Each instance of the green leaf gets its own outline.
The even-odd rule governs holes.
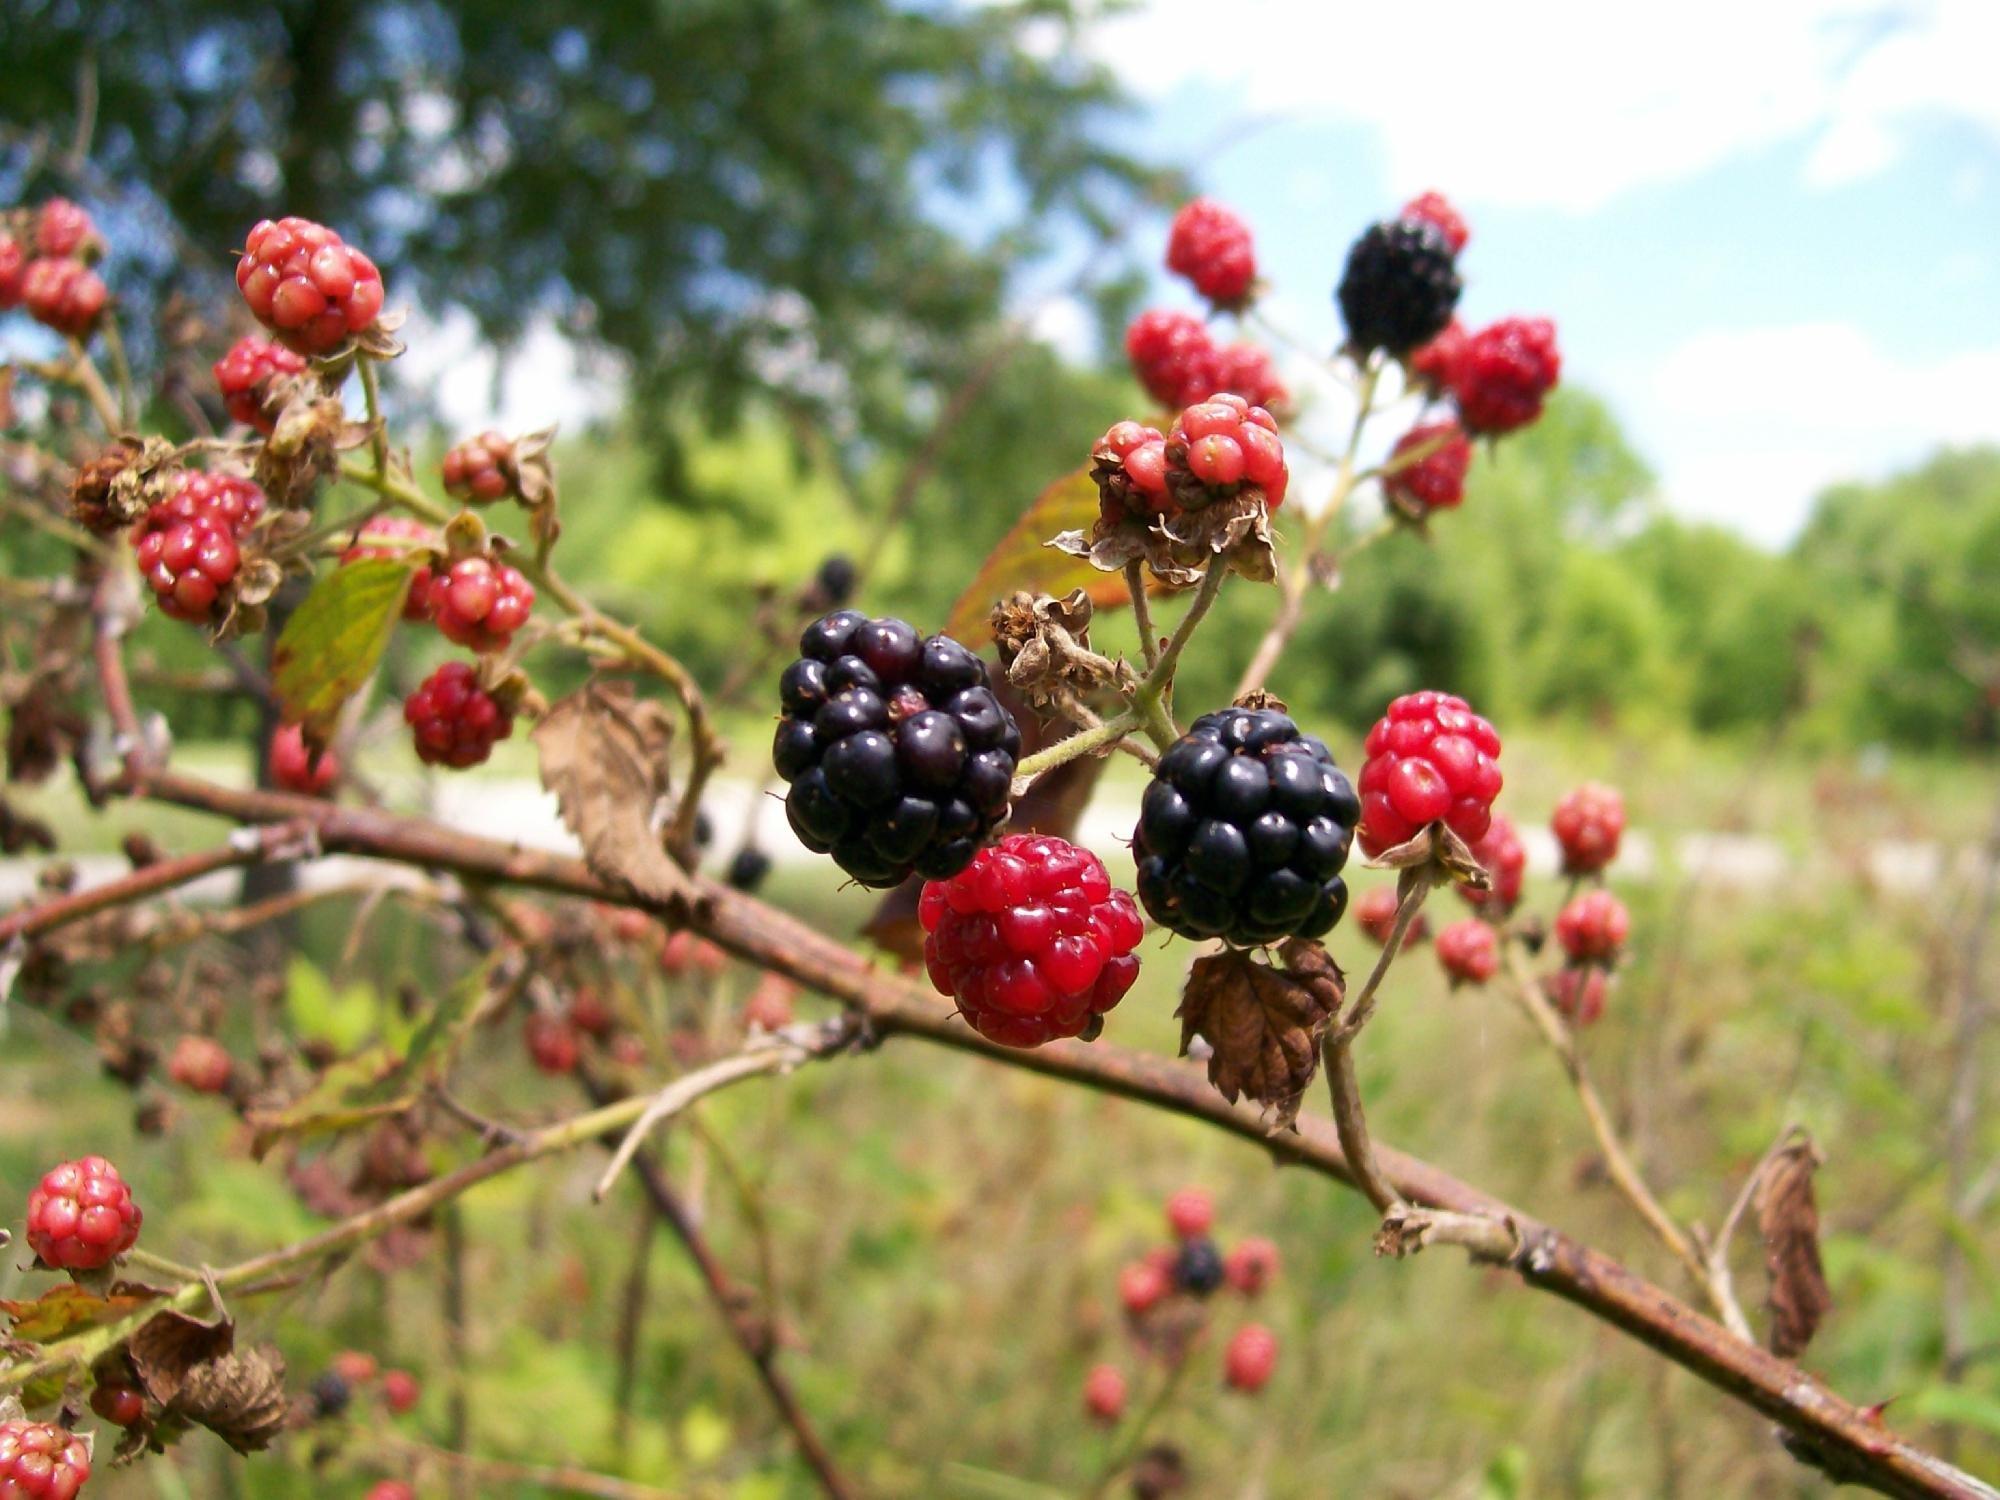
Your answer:
[[[311,742],[324,744],[331,736],[343,707],[373,674],[397,624],[412,577],[412,563],[401,558],[367,558],[344,564],[320,579],[287,624],[273,651],[274,683],[286,720],[300,724]]]
[[[398,1058],[386,1048],[376,1047],[328,1067],[307,1094],[280,1110],[253,1110],[247,1118],[253,1129],[252,1155],[261,1158],[278,1140],[291,1137],[304,1138],[346,1132],[407,1110],[413,1102],[413,1095],[398,1095],[385,1086],[398,1067]]]
[[[468,1033],[480,1003],[487,993],[497,958],[491,957],[453,986],[444,999],[416,1025],[407,1042],[401,1064],[375,1087],[375,1097],[382,1098],[413,1094],[423,1082],[442,1077],[450,1059]]]
[[[118,1282],[103,1296],[81,1285],[66,1282],[29,1301],[0,1300],[0,1311],[11,1320],[11,1336],[28,1343],[47,1344],[83,1329],[113,1323],[165,1294],[155,1289]]]
[[[2000,1437],[2000,1396],[1960,1386],[1937,1385],[1920,1389],[1909,1398],[1908,1410],[1929,1421],[1973,1428]]]
[[[287,1012],[295,1033],[303,1040],[325,1042],[341,1053],[350,1052],[379,1031],[383,1008],[374,988],[363,981],[336,990],[329,978],[305,957],[293,957],[288,970],[286,997]]]

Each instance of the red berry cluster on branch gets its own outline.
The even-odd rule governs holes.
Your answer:
[[[236,283],[252,313],[285,343],[302,354],[321,356],[334,352],[374,324],[384,304],[384,286],[375,264],[328,227],[297,216],[259,222],[251,231],[236,269]]]
[[[426,610],[445,638],[482,654],[505,649],[532,611],[536,596],[534,588],[517,569],[484,557],[464,557],[430,576],[426,586]]]
[[[1182,276],[1218,309],[1232,311],[1240,308],[1249,300],[1257,270],[1252,236],[1246,224],[1233,211],[1208,198],[1196,198],[1179,210],[1171,225],[1166,254],[1166,267]]]
[[[1359,840],[1370,857],[1411,840],[1432,823],[1441,822],[1466,843],[1476,843],[1489,829],[1492,804],[1503,784],[1497,762],[1502,743],[1487,720],[1472,712],[1463,699],[1430,690],[1398,697],[1369,733],[1359,786],[1362,808]]]
[[[467,663],[453,661],[443,664],[409,695],[404,704],[404,718],[413,730],[416,753],[427,764],[463,769],[485,762],[496,743],[510,737],[514,715],[479,683],[477,671]]]
[[[1455,888],[1465,900],[1497,917],[1504,916],[1518,904],[1521,896],[1527,857],[1526,848],[1514,824],[1503,814],[1495,812],[1485,835],[1472,843],[1473,856],[1491,877],[1491,888],[1483,891],[1463,882],[1456,883]]]
[[[435,538],[430,528],[414,518],[390,515],[373,518],[364,525],[353,544],[341,554],[341,562],[346,563],[366,558],[405,559],[425,556]],[[431,619],[430,587],[434,570],[426,560],[413,571],[403,608],[404,619],[415,623]]]
[[[1576,896],[1563,907],[1556,919],[1554,935],[1574,964],[1610,964],[1619,955],[1630,932],[1630,916],[1623,903],[1608,891],[1599,888]]]
[[[210,623],[227,613],[231,587],[241,565],[240,540],[263,514],[266,500],[259,486],[233,475],[185,472],[174,493],[151,508],[136,530],[134,544],[139,567],[163,613],[187,623]]]
[[[267,769],[271,782],[281,789],[306,796],[321,797],[327,795],[339,782],[342,772],[340,761],[331,749],[321,748],[316,754],[306,741],[303,728],[295,723],[279,726],[271,741],[267,762]]]
[[[82,256],[91,252],[98,242],[94,223],[87,211],[68,199],[57,197],[45,201],[39,209],[35,224],[35,243],[37,252],[44,257],[66,258]]]
[[[441,462],[441,477],[447,493],[464,502],[483,505],[506,498],[516,490],[511,468],[515,452],[512,441],[498,431],[488,431],[462,441],[448,451]]]
[[[1355,920],[1365,934],[1379,946],[1386,946],[1392,934],[1400,902],[1394,885],[1377,885],[1367,890],[1354,903]],[[1423,910],[1418,910],[1405,931],[1404,948],[1423,942],[1428,937],[1428,920]]]
[[[1597,874],[1616,858],[1626,823],[1626,813],[1622,797],[1614,788],[1598,783],[1586,783],[1563,796],[1551,817],[1551,828],[1562,851],[1562,873],[1573,876]]]
[[[252,334],[239,338],[212,368],[229,417],[267,435],[273,432],[278,412],[271,394],[272,381],[304,373],[306,360],[286,346]]]
[[[1128,327],[1124,345],[1135,375],[1150,395],[1168,407],[1183,407],[1216,392],[1229,392],[1266,408],[1284,407],[1291,399],[1266,350],[1245,341],[1218,346],[1200,319],[1184,312],[1155,309],[1140,313]]]
[[[33,317],[58,332],[79,340],[92,331],[108,300],[108,291],[102,279],[89,267],[76,260],[44,257],[28,263],[21,280],[21,301]]]
[[[1140,961],[1132,955],[1144,929],[1131,895],[1113,889],[1098,856],[1058,838],[1014,834],[979,852],[964,871],[948,880],[927,882],[920,899],[919,918],[925,933],[924,958],[934,986],[955,999],[966,1022],[989,1039],[1013,1046],[1034,1046],[1055,1038],[1094,1034],[1100,1017],[1118,1003],[1137,977]]]
[[[0,1422],[0,1495],[7,1500],[73,1500],[93,1473],[89,1447],[82,1437],[56,1424],[13,1420]]]
[[[1496,436],[1527,426],[1540,417],[1546,397],[1559,381],[1561,365],[1554,324],[1549,319],[1510,317],[1469,334],[1451,362],[1450,379],[1452,393],[1464,427],[1475,435]]]
[[[1470,444],[1455,420],[1422,423],[1406,432],[1393,446],[1382,481],[1385,494],[1400,512],[1418,521],[1438,510],[1457,508],[1463,500],[1465,480],[1472,456]]]
[[[1603,968],[1594,965],[1587,967],[1565,967],[1543,980],[1544,991],[1558,1012],[1573,1024],[1586,1027],[1602,1017],[1608,990],[1608,976]]]
[[[178,1039],[169,1060],[168,1075],[176,1083],[196,1094],[219,1095],[228,1090],[234,1071],[233,1060],[225,1047],[214,1038],[189,1032]]]
[[[102,1156],[90,1156],[61,1164],[46,1173],[28,1197],[25,1234],[30,1247],[45,1265],[58,1270],[87,1271],[97,1270],[132,1248],[139,1236],[143,1216],[116,1167]]]
[[[1499,965],[1498,933],[1484,921],[1474,917],[1453,922],[1441,929],[1437,936],[1435,948],[1440,964],[1454,983],[1483,984],[1497,973]]]

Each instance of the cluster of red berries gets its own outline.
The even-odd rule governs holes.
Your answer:
[[[316,751],[307,743],[302,726],[295,724],[284,724],[273,735],[267,759],[267,771],[271,783],[281,789],[305,796],[324,797],[338,784],[342,768],[338,758],[330,748]]]
[[[1504,916],[1518,904],[1521,896],[1526,863],[1526,847],[1512,821],[1503,814],[1495,812],[1492,817],[1486,834],[1471,844],[1474,857],[1491,877],[1491,888],[1483,891],[1459,882],[1455,888],[1467,902],[1497,917]]]
[[[1472,455],[1471,444],[1455,420],[1425,422],[1407,431],[1395,444],[1384,470],[1383,488],[1390,501],[1403,514],[1419,521],[1436,510],[1456,508],[1463,500],[1465,482]]]
[[[1364,892],[1354,903],[1355,920],[1365,934],[1379,946],[1386,946],[1391,937],[1400,902],[1394,885],[1377,885]],[[1426,940],[1428,936],[1428,920],[1421,908],[1413,917],[1405,932],[1403,944],[1405,950]]]
[[[441,665],[405,699],[404,718],[412,729],[417,755],[427,764],[462,769],[485,762],[496,743],[509,737],[513,727],[513,713],[479,682],[477,670],[468,663],[453,661]]]
[[[1598,874],[1616,858],[1626,823],[1626,813],[1622,797],[1614,788],[1598,783],[1587,783],[1566,794],[1557,804],[1550,823],[1561,850],[1563,874],[1573,876]]]
[[[1176,514],[1200,509],[1253,487],[1272,511],[1283,505],[1290,474],[1276,422],[1268,410],[1229,393],[1217,393],[1182,410],[1167,434],[1134,421],[1115,423],[1093,447],[1093,475],[1100,487],[1102,517],[1112,525],[1129,518]]]
[[[9,1500],[73,1500],[93,1473],[90,1449],[84,1438],[56,1424],[13,1420],[0,1422],[0,1495]]]
[[[434,539],[429,527],[411,517],[382,516],[368,521],[360,531],[354,544],[342,553],[340,561],[346,563],[366,558],[395,559],[416,556],[428,558],[428,550]],[[421,622],[431,619],[430,588],[434,569],[427,559],[414,569],[404,601],[403,616],[406,621]]]
[[[1464,429],[1476,436],[1497,436],[1531,424],[1540,416],[1547,397],[1560,380],[1561,362],[1553,321],[1542,318],[1507,317],[1471,333],[1454,321],[1408,360],[1412,376],[1437,394],[1450,393]]]
[[[236,269],[237,286],[252,313],[284,343],[301,354],[321,357],[337,350],[375,323],[385,300],[380,272],[366,255],[348,246],[334,230],[304,218],[288,217],[276,221],[262,220],[251,230]]]
[[[926,882],[919,903],[926,967],[937,990],[956,999],[961,1016],[980,1034],[1008,1046],[1032,1047],[1057,1038],[1096,1034],[1102,1016],[1120,1001],[1138,976],[1139,960],[1132,954],[1145,930],[1131,894],[1113,889],[1100,858],[1057,837],[1013,834],[979,852],[965,870],[947,880]]]
[[[1577,895],[1563,907],[1556,918],[1554,935],[1574,965],[1609,965],[1619,956],[1630,931],[1629,914],[1621,901],[1607,890],[1597,889]]]
[[[517,490],[513,473],[514,451],[512,440],[497,431],[488,431],[459,442],[446,453],[441,464],[442,481],[448,494],[467,503],[483,505],[505,498]]]
[[[426,611],[445,638],[481,654],[504,650],[531,613],[536,597],[534,588],[518,570],[480,555],[458,560],[431,574],[426,583]]]
[[[197,625],[217,620],[227,613],[230,586],[241,568],[240,540],[265,512],[264,492],[249,480],[229,475],[189,471],[182,475],[173,494],[153,505],[138,525],[133,538],[138,565],[164,614]]]
[[[30,1248],[49,1268],[72,1272],[97,1270],[132,1248],[139,1237],[143,1216],[116,1167],[101,1156],[91,1156],[59,1164],[43,1176],[28,1197],[25,1234]]]
[[[1502,743],[1490,723],[1470,710],[1464,699],[1430,690],[1397,697],[1368,735],[1359,787],[1362,809],[1359,836],[1364,849],[1371,857],[1410,840],[1431,824],[1439,821],[1470,845],[1480,840],[1490,827],[1492,805],[1503,785],[1498,763]]]
[[[1491,925],[1477,917],[1469,917],[1451,923],[1442,928],[1436,937],[1435,950],[1441,966],[1454,984],[1482,985],[1497,973],[1500,959],[1498,934]]]
[[[272,390],[273,381],[303,374],[307,361],[292,349],[250,333],[239,338],[212,368],[229,417],[267,435],[274,430],[278,409]]]
[[[168,1061],[168,1075],[175,1083],[192,1092],[209,1095],[219,1095],[227,1091],[234,1076],[234,1064],[228,1050],[214,1038],[196,1033],[187,1033],[178,1038]]]
[[[1125,338],[1126,352],[1136,377],[1151,396],[1168,407],[1181,408],[1215,392],[1229,392],[1268,409],[1288,405],[1290,397],[1266,350],[1244,341],[1218,346],[1201,320],[1184,312],[1155,309],[1140,313],[1128,327]]]
[[[1254,1300],[1268,1288],[1278,1272],[1279,1256],[1276,1244],[1262,1237],[1246,1237],[1222,1255],[1212,1238],[1215,1216],[1212,1198],[1201,1189],[1187,1188],[1170,1195],[1164,1209],[1174,1243],[1158,1246],[1119,1271],[1118,1293],[1137,1340],[1175,1360],[1186,1357],[1188,1329],[1184,1318],[1168,1317],[1175,1308],[1198,1323],[1207,1320],[1200,1304],[1223,1286]],[[1252,1322],[1237,1328],[1223,1352],[1224,1383],[1247,1394],[1261,1390],[1274,1372],[1278,1351],[1277,1338],[1265,1325]],[[1104,1424],[1116,1423],[1123,1414],[1129,1385],[1118,1366],[1105,1363],[1093,1366],[1084,1379],[1083,1398],[1087,1415]],[[1149,1337],[1154,1320],[1164,1319],[1176,1325],[1173,1338],[1158,1341]]]
[[[1238,311],[1250,298],[1257,271],[1253,240],[1248,227],[1232,210],[1208,198],[1195,198],[1177,213],[1170,227],[1166,256],[1166,267],[1187,279],[1218,310]]]
[[[86,210],[68,200],[56,197],[41,204],[29,233],[33,253],[13,234],[0,230],[0,310],[24,305],[34,318],[61,334],[81,339],[91,333],[109,298],[106,285],[91,266],[104,247]]]

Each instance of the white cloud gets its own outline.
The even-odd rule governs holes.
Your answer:
[[[1970,120],[2000,140],[2000,91],[1991,87],[1991,61],[2000,51],[2000,7],[1989,0],[1908,0],[1891,10],[1864,12],[1849,0],[1684,0],[1669,11],[1579,0],[1508,6],[1457,0],[1421,5],[1307,5],[1298,0],[1236,0],[1220,13],[1209,0],[1157,0],[1098,29],[1095,46],[1135,90],[1156,96],[1184,85],[1235,90],[1247,110],[1359,120],[1379,130],[1398,191],[1436,185],[1470,201],[1508,201],[1586,210],[1637,184],[1684,178],[1746,151],[1793,139],[1811,141],[1809,180],[1829,186],[1881,171],[1897,158],[1901,133],[1920,115],[1938,113]]]
[[[504,358],[481,340],[471,316],[455,310],[439,322],[414,315],[401,334],[408,346],[397,373],[402,378],[429,390],[448,429],[458,433],[492,428],[518,433],[557,423],[571,431],[616,408],[624,383],[606,371],[588,366],[579,349],[548,320],[538,321]]]
[[[1784,542],[1805,518],[1813,495],[1829,483],[1852,477],[1872,477],[1919,460],[1940,443],[2000,441],[2000,412],[1990,395],[2000,384],[2000,345],[1925,362],[1891,354],[1855,327],[1837,323],[1810,323],[1779,327],[1705,331],[1682,342],[1656,368],[1644,410],[1646,426],[1674,436],[1663,484],[1677,511],[1728,523],[1765,542]]]

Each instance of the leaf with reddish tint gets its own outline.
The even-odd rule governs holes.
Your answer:
[[[83,1329],[115,1322],[165,1294],[157,1289],[126,1283],[116,1283],[103,1295],[71,1282],[51,1289],[38,1298],[25,1301],[0,1300],[0,1310],[10,1319],[12,1337],[28,1343],[46,1344]]]
[[[1123,575],[1104,573],[1083,560],[1045,545],[1061,532],[1093,527],[1098,515],[1098,489],[1087,468],[1080,468],[1059,478],[1041,493],[990,552],[950,612],[944,633],[977,650],[993,639],[988,616],[996,604],[1016,591],[1062,596],[1081,588],[1099,609],[1129,602]]]
[[[1770,1343],[1773,1353],[1792,1359],[1804,1351],[1832,1303],[1818,1246],[1819,1219],[1812,1179],[1821,1159],[1810,1138],[1801,1138],[1786,1146],[1768,1165],[1755,1196],[1759,1227],[1764,1242],[1769,1275]]]
[[[322,746],[330,740],[343,707],[373,675],[400,618],[412,575],[411,562],[396,558],[365,558],[339,566],[321,578],[287,623],[273,651],[273,683],[285,720],[301,725],[309,742]]]
[[[1321,944],[1293,938],[1280,949],[1283,967],[1262,961],[1249,952],[1230,949],[1194,961],[1177,1015],[1183,1022],[1181,1049],[1184,1056],[1196,1034],[1205,1039],[1210,1049],[1208,1079],[1232,1105],[1244,1094],[1268,1108],[1273,1128],[1294,1128],[1299,1106],[1319,1067],[1321,1039],[1344,999],[1344,979]]]

